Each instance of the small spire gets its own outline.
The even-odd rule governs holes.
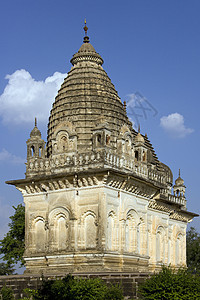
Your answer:
[[[138,126],[138,133],[140,133],[140,123]]]
[[[179,178],[180,176],[180,167],[179,169]]]
[[[35,127],[37,127],[37,118],[35,116]]]
[[[85,24],[84,28],[83,28],[85,32],[84,43],[89,43],[89,37],[87,35],[88,27],[86,25],[86,18],[84,22]]]

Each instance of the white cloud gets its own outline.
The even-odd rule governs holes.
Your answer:
[[[67,74],[63,74],[56,71],[52,76],[48,77],[43,81],[36,81],[27,70],[22,69],[16,71],[12,74],[5,77],[8,81],[3,93],[0,97],[0,115],[4,124],[11,123],[18,124],[23,123],[32,122],[36,116],[40,122],[47,122],[50,110],[55,97],[63,81]]]
[[[0,150],[0,163],[6,162],[7,163],[16,164],[20,164],[25,163],[25,159],[22,158],[12,154],[5,149],[4,148],[1,152]]]
[[[172,113],[167,116],[163,116],[160,120],[160,124],[163,129],[171,136],[175,138],[183,138],[187,135],[192,133],[194,130],[190,128],[187,128],[184,123],[184,118],[181,114],[177,113]]]

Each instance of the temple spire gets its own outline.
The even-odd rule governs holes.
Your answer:
[[[37,127],[37,118],[35,116],[35,127]]]
[[[85,32],[85,36],[83,42],[85,43],[89,43],[89,37],[87,35],[88,28],[86,24],[86,18],[84,22],[85,24],[84,28],[83,28]]]

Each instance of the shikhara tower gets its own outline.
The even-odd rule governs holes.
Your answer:
[[[159,161],[151,144],[147,137],[134,130],[127,116],[126,107],[122,103],[115,88],[107,74],[102,67],[103,60],[90,43],[87,34],[86,24],[84,42],[77,53],[71,59],[72,67],[60,88],[53,104],[49,119],[46,149],[36,122],[27,143],[26,179],[10,181],[8,183],[16,186],[24,196],[26,220],[25,251],[26,273],[45,273],[103,271],[127,272],[136,271],[151,271],[157,269],[163,264],[170,264],[175,267],[186,265],[186,224],[196,215],[187,211],[186,206],[184,181],[180,177],[176,180],[173,193],[173,176],[169,167]]]

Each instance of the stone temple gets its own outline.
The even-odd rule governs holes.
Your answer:
[[[149,272],[159,269],[164,263],[177,267],[186,265],[186,231],[187,223],[196,215],[186,210],[185,186],[183,179],[179,176],[174,185],[172,172],[168,166],[160,162],[147,136],[135,131],[126,113],[126,105],[122,103],[114,86],[102,66],[103,60],[90,43],[85,25],[85,35],[83,44],[71,60],[72,67],[60,88],[53,104],[49,119],[48,128],[47,145],[42,138],[36,122],[27,142],[26,178],[6,182],[15,186],[24,196],[26,221],[25,248],[24,258],[26,262],[26,273],[35,274],[42,272],[46,274],[54,274],[68,272]]]

